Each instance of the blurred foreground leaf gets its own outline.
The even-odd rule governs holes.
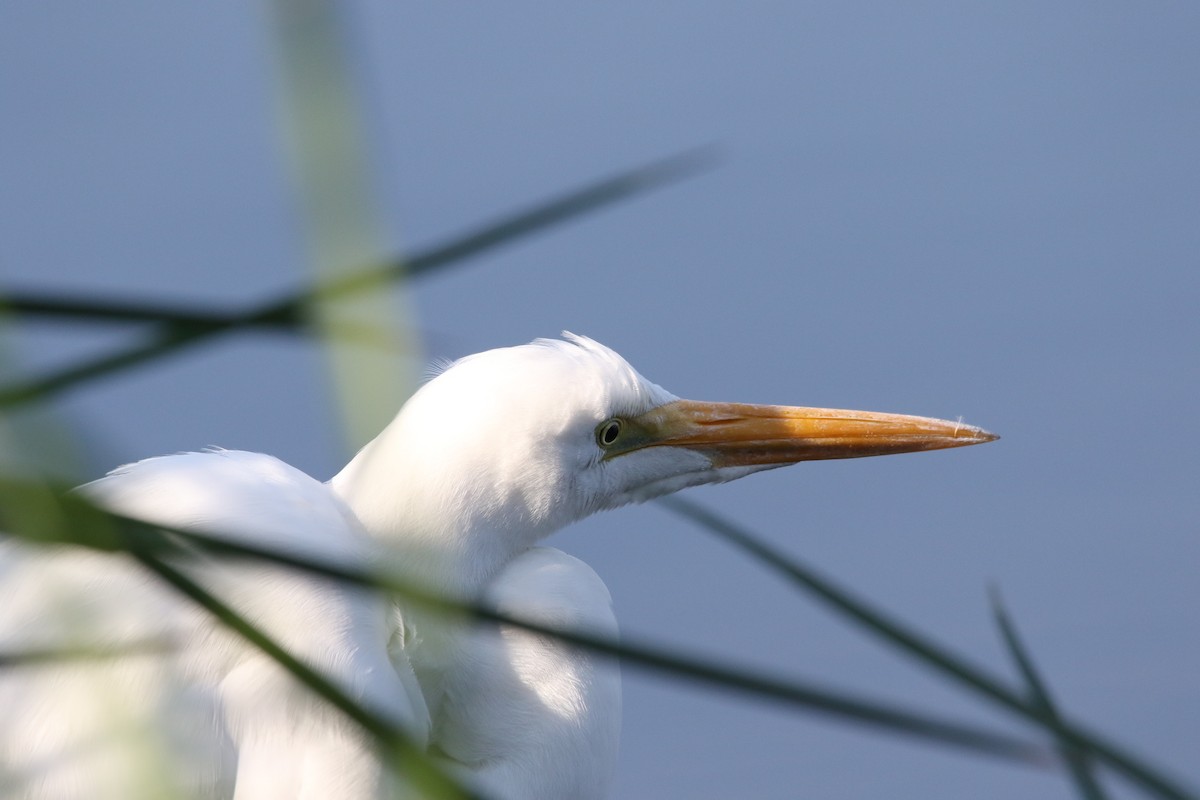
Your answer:
[[[358,82],[346,5],[335,0],[273,0],[267,4],[276,64],[275,92],[278,123],[296,205],[302,216],[309,263],[317,285],[327,286],[345,277],[345,271],[357,265],[379,263],[387,258],[384,215],[375,201],[374,168]],[[350,454],[384,427],[413,389],[419,351],[410,322],[412,317],[403,281],[391,281],[392,292],[388,292],[388,279],[381,276],[376,285],[382,291],[363,291],[337,296],[325,291],[310,299],[302,314],[314,329],[331,376],[328,385],[335,398]],[[389,347],[358,347],[344,335],[347,327],[365,323],[389,343]]]

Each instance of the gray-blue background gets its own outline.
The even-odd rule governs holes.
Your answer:
[[[391,244],[410,250],[524,203],[696,143],[721,142],[728,156],[719,170],[496,253],[410,290],[432,355],[454,356],[572,329],[614,346],[650,378],[685,397],[863,408],[964,418],[1003,434],[1001,443],[953,452],[800,466],[693,493],[980,661],[1008,669],[985,605],[988,582],[998,584],[1066,709],[1200,785],[1198,462],[1200,183],[1200,14],[1192,4],[395,3],[375,1],[353,5],[350,32]],[[268,16],[253,3],[6,3],[0,11],[0,283],[239,304],[303,281],[308,254],[282,147]],[[830,724],[757,703],[674,685],[629,669],[618,797],[1070,797],[1065,780]],[[842,626],[722,545],[653,506],[595,517],[554,541],[590,562],[608,582],[629,634],[995,724],[1004,720]],[[224,341],[72,394],[60,407],[96,441],[103,465],[212,444],[271,452],[323,478],[346,458],[323,360],[312,347],[277,335]],[[22,324],[8,344],[26,368],[42,368],[133,340],[128,334]]]

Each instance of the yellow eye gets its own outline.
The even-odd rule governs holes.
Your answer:
[[[622,423],[620,419],[613,418],[600,424],[596,430],[596,439],[598,443],[603,449],[612,446],[617,440],[620,434],[622,427]]]

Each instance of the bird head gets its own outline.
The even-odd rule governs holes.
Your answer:
[[[841,410],[682,400],[644,378],[614,351],[585,337],[564,333],[564,338],[493,350],[459,359],[427,383],[406,404],[393,423],[332,481],[372,534],[420,549],[445,552],[452,561],[473,560],[485,573],[555,530],[596,511],[645,500],[696,485],[721,482],[800,461],[858,457],[965,446],[997,438],[974,426],[923,417]]]

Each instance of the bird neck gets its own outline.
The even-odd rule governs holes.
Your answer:
[[[476,598],[486,583],[512,559],[567,522],[537,511],[538,499],[526,496],[514,497],[486,463],[464,465],[461,459],[441,459],[439,450],[412,445],[414,436],[397,430],[394,422],[329,482],[332,489],[347,504],[372,538],[384,546],[396,571],[404,578],[431,590],[465,598]],[[410,447],[396,447],[399,442],[409,443]]]

